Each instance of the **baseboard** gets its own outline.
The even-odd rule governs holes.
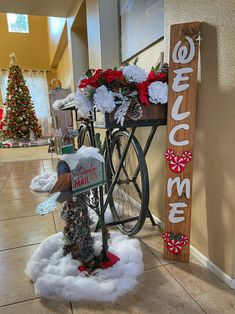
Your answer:
[[[235,279],[232,278],[217,266],[212,262],[204,255],[194,247],[195,246],[190,245],[190,249],[193,256],[204,266],[213,273],[227,285],[231,288],[234,289],[235,289]]]
[[[230,288],[235,289],[235,278],[232,278],[217,266],[212,262],[204,255],[194,247],[195,246],[190,245],[191,254],[205,267],[209,270],[225,283],[225,284],[229,286]],[[164,229],[164,224],[160,219],[153,215],[154,219],[158,222],[157,223],[162,230]]]

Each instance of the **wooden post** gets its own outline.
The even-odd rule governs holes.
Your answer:
[[[165,233],[163,234],[164,244],[164,258],[178,261],[189,262],[189,249],[190,235],[191,217],[192,195],[193,154],[195,123],[196,94],[197,80],[198,55],[199,39],[198,41],[200,22],[195,22],[191,23],[179,24],[171,26],[170,41],[169,84],[168,113],[167,140],[166,155],[166,186],[165,209]]]

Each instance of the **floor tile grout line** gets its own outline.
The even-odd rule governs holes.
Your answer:
[[[1,305],[0,304],[0,308],[7,307],[9,306],[18,304],[23,303],[30,301],[37,300],[38,299],[42,299],[39,297],[34,297],[36,298],[32,298],[20,301],[15,301],[17,302]]]
[[[144,269],[144,272],[147,271],[151,270],[162,267],[163,266],[165,265],[160,264],[162,265],[155,266],[148,268]]]
[[[31,246],[39,245],[41,242],[37,242],[37,243],[28,244],[20,246],[8,248],[6,249],[0,249],[0,255],[3,251],[4,252],[17,249],[23,248]]]
[[[12,164],[11,167],[11,168],[6,178],[2,187],[0,191],[1,192],[5,185],[9,177],[11,172],[12,172],[13,166]]]
[[[33,214],[31,215],[19,216],[11,218],[0,219],[0,222],[12,220],[17,219],[31,217],[39,216],[37,214]]]
[[[173,262],[175,263],[171,262],[167,263],[163,263],[154,253],[151,249],[151,247],[150,249],[146,243],[144,243],[144,241],[142,239],[138,238],[142,244],[144,244],[155,258],[157,259],[162,266],[170,265],[171,264],[175,264],[179,262]]]
[[[11,199],[13,198],[5,199],[4,202],[12,201],[15,200],[13,201],[18,201],[26,198],[24,197],[19,197],[21,198],[17,198]],[[1,193],[0,195],[1,197]]]
[[[32,215],[26,216],[22,216],[21,218],[21,216],[13,218],[5,219],[0,219],[0,222],[7,221],[5,220],[9,221],[9,220],[22,219],[26,218],[30,217],[28,218],[33,217],[37,217],[40,215],[34,214]]]
[[[157,259],[157,260],[162,266],[163,264],[158,258],[152,251],[148,246],[148,245],[144,243],[141,239],[137,239],[141,242],[141,244],[145,246],[146,249],[147,247],[147,249],[154,258]]]
[[[205,310],[197,301],[183,286],[176,278],[167,268],[166,266],[168,265],[163,265],[166,270],[174,279],[182,288],[187,294],[187,295],[191,297],[194,301],[201,309],[205,314],[207,314],[207,312]]]

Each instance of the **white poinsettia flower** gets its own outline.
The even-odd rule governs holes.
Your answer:
[[[101,111],[103,113],[107,112],[109,113],[113,111],[116,105],[115,104],[114,100],[113,93],[106,88],[106,86],[102,85],[96,89],[96,91],[94,95],[94,104],[96,105],[97,109]]]
[[[86,95],[79,90],[77,90],[74,95],[74,101],[75,105],[78,110],[78,113],[80,116],[85,118],[89,116],[89,113],[92,109],[92,104],[91,102]]]
[[[129,66],[125,66],[123,70],[123,75],[125,76],[128,81],[133,82],[140,83],[146,80],[148,76],[147,72],[143,69],[135,65],[127,65]]]
[[[157,104],[158,103],[164,104],[167,103],[168,99],[168,84],[160,81],[156,81],[156,82],[151,83],[148,88],[148,90],[150,102]]]

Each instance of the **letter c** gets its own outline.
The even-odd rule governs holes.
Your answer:
[[[175,134],[178,130],[182,129],[189,130],[189,128],[190,128],[188,124],[180,124],[176,126],[171,130],[171,131],[169,135],[169,140],[172,145],[179,146],[184,146],[189,144],[189,141],[187,140],[183,141],[179,141],[179,142],[175,140]]]

